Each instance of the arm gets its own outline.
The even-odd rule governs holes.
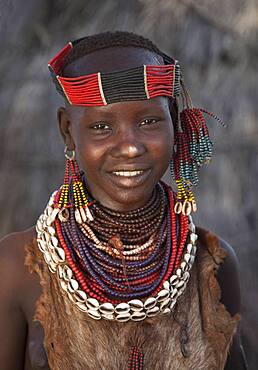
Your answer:
[[[0,307],[0,331],[1,335],[0,348],[0,363],[2,368],[6,370],[19,370],[24,368],[24,360],[26,345],[27,325],[26,320],[19,303],[20,295],[20,283],[23,277],[20,267],[20,253],[17,253],[16,242],[14,234],[1,240],[0,245],[0,298],[1,302]]]
[[[220,239],[221,246],[227,252],[227,256],[223,264],[219,268],[217,277],[221,290],[221,301],[225,306],[232,316],[241,311],[241,298],[240,293],[239,270],[237,258],[233,249],[229,244],[224,241],[225,240]],[[246,359],[243,347],[241,341],[241,337],[240,328],[238,328],[237,332],[234,336],[233,341],[230,348],[229,354],[226,365],[225,370],[245,370],[248,368]]]

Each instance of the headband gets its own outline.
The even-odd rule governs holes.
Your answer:
[[[145,65],[120,71],[111,72],[105,73],[101,72],[75,77],[68,77],[62,76],[62,69],[65,59],[69,54],[73,48],[75,42],[69,42],[56,56],[49,61],[48,66],[57,90],[71,105],[86,106],[101,106],[121,101],[141,100],[150,99],[159,96],[175,97],[179,95],[180,91],[180,67],[177,61],[170,58],[170,64],[160,65]]]

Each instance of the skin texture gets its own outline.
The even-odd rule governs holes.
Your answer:
[[[111,208],[125,211],[139,207],[147,202],[154,186],[164,173],[171,157],[173,138],[173,126],[168,101],[164,98],[157,98],[150,101],[116,103],[109,106],[89,108],[65,106],[58,110],[58,119],[60,131],[65,143],[69,149],[75,149],[77,158],[82,169],[86,172],[89,190],[96,199]],[[34,364],[33,369],[48,369],[47,360],[43,346],[43,340],[44,334],[41,327],[38,323],[33,322],[35,303],[41,292],[38,277],[34,274],[30,275],[24,264],[25,253],[24,247],[35,235],[34,227],[24,232],[14,233],[4,238],[0,243],[0,331],[3,338],[0,344],[0,367],[6,370],[32,369],[29,357],[29,352]],[[65,71],[66,75],[73,76],[81,74],[124,69],[142,64],[156,64],[161,62],[159,57],[146,50],[131,48],[111,48],[92,53],[69,66]],[[222,292],[222,301],[232,315],[240,311],[240,296],[237,261],[234,252],[230,246],[221,239],[221,245],[228,252],[228,256],[219,271],[218,276]],[[240,336],[238,332],[231,349],[226,370],[232,369],[237,370],[244,369],[240,347]],[[126,179],[119,180],[110,175],[110,171],[125,169],[141,169],[148,169],[144,178],[140,180]]]

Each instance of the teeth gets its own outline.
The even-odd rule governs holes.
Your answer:
[[[120,171],[114,172],[112,173],[118,176],[130,177],[131,176],[136,176],[144,172],[142,171],[144,170],[139,170],[141,171]]]

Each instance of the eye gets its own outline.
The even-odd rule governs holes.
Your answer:
[[[153,125],[157,123],[158,123],[159,119],[157,118],[147,118],[143,120],[142,120],[140,124],[140,126],[146,126]]]
[[[91,126],[91,129],[98,131],[104,131],[111,130],[110,126],[107,123],[103,122],[99,122],[94,124]]]

